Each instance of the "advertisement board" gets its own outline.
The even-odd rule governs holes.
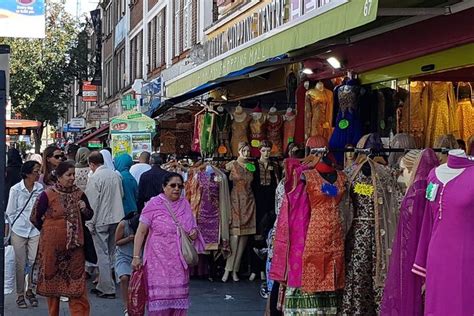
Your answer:
[[[85,128],[85,123],[86,123],[84,118],[72,118],[69,123],[69,127],[72,128],[78,128],[80,129]]]
[[[45,38],[45,0],[0,0],[0,37],[29,38]]]
[[[109,109],[107,108],[93,108],[88,110],[88,121],[107,121],[109,117]]]
[[[138,160],[141,152],[145,151],[152,152],[151,141],[152,143],[151,133],[123,133],[117,134],[111,133],[111,140],[112,154],[114,158],[125,153],[130,155],[133,160]]]
[[[97,102],[97,86],[93,85],[92,85],[90,81],[84,81],[82,84],[82,100],[85,102]]]

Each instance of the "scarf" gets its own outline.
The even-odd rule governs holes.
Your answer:
[[[113,171],[115,171],[115,167],[113,161],[111,153],[107,150],[103,149],[105,150],[101,150],[100,152],[102,155],[104,159],[104,165],[109,169]]]
[[[75,161],[76,159],[76,163],[75,167],[78,168],[87,168],[88,166],[88,159],[90,152],[90,150],[89,149],[85,147],[81,147],[76,154]]]
[[[65,213],[67,237],[66,242],[66,250],[71,250],[84,246],[84,238],[81,220],[81,199],[83,192],[78,187],[74,185],[71,187],[65,187],[58,183],[55,183],[50,189],[59,195],[59,201]]]

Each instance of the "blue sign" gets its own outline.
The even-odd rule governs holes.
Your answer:
[[[160,106],[161,102],[161,83],[162,81],[160,76],[158,78],[143,86],[141,92],[141,112],[149,116]]]
[[[63,126],[63,131],[66,132],[76,133],[81,132],[81,129],[79,128],[73,128],[69,127],[69,124],[67,124]]]

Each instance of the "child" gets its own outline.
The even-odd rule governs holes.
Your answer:
[[[119,281],[122,293],[122,296],[125,306],[124,314],[127,316],[128,287],[132,269],[131,265],[133,257],[134,236],[138,227],[139,221],[139,214],[135,212],[132,212],[125,217],[117,226],[115,237],[116,245],[116,250],[115,254],[116,258],[115,263],[115,272]]]

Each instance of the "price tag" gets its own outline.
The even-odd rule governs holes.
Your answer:
[[[425,194],[426,199],[432,202],[435,201],[437,194],[437,192],[439,188],[439,184],[437,184],[430,182],[426,189],[426,196]]]
[[[354,188],[354,192],[357,194],[367,196],[372,196],[374,191],[374,189],[373,185],[361,183],[356,183]]]
[[[255,172],[256,170],[256,168],[254,164],[252,163],[246,163],[245,165],[247,170],[251,172]]]
[[[256,148],[260,147],[260,140],[257,140],[255,139],[251,141],[251,146]]]
[[[346,119],[342,119],[338,124],[339,128],[343,130],[348,128],[349,126],[350,125],[348,120]]]

